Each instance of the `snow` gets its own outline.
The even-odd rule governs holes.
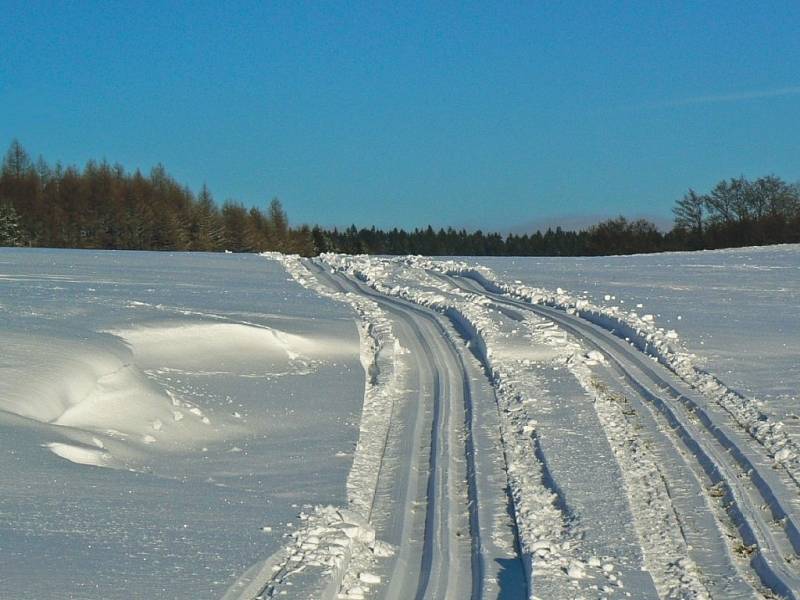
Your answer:
[[[387,259],[325,255],[324,262],[388,296],[396,296],[445,314],[481,359],[492,376],[505,426],[500,427],[522,550],[531,562],[527,572],[538,581],[538,588],[563,595],[564,585],[558,578],[559,568],[583,593],[598,587],[593,583],[582,589],[580,581],[597,577],[586,572],[592,539],[609,545],[615,539],[594,535],[605,515],[590,514],[590,504],[580,508],[586,530],[578,536],[568,500],[585,492],[592,475],[570,483],[570,468],[559,474],[552,465],[567,455],[563,444],[548,449],[541,417],[554,411],[542,404],[542,396],[551,404],[558,378],[556,365],[537,386],[537,377],[525,370],[533,364],[542,369],[547,363],[547,354],[536,348],[535,355],[520,361],[520,331],[530,330],[528,337],[552,347],[587,392],[595,394],[595,415],[612,448],[625,482],[623,501],[629,505],[641,550],[642,570],[649,573],[660,597],[709,598],[713,589],[737,596],[759,588],[755,575],[739,562],[736,548],[728,540],[734,527],[742,527],[743,548],[759,526],[761,551],[768,557],[785,543],[784,533],[764,521],[759,511],[768,506],[774,515],[785,515],[797,475],[796,444],[785,434],[785,423],[760,411],[758,401],[731,390],[722,380],[704,370],[679,343],[677,331],[659,328],[658,313],[639,314],[624,309],[625,299],[613,306],[598,306],[584,295],[574,295],[560,286],[555,294],[541,287],[517,283],[509,285],[493,272],[456,261],[437,261],[414,257]],[[671,439],[670,426],[650,423],[649,406],[628,407],[604,392],[596,393],[595,376],[585,368],[605,369],[606,353],[574,348],[561,329],[548,322],[534,324],[480,292],[461,291],[449,280],[436,274],[454,274],[476,279],[484,286],[527,301],[557,307],[573,319],[586,320],[631,342],[641,353],[665,364],[674,374],[655,375],[657,388],[686,384],[696,391],[674,392],[690,405],[682,436],[700,463],[690,467],[697,482],[720,477],[736,490],[732,497],[737,506],[731,516],[710,506],[681,506],[685,500],[672,496],[666,483],[674,474],[659,471],[661,459],[639,435],[645,423],[658,437],[659,447],[674,450],[685,442]],[[769,559],[753,563],[757,576],[766,585],[784,594],[797,584],[785,567]],[[648,367],[627,349],[626,378],[641,389]],[[757,454],[765,452],[785,467],[788,478],[765,471],[752,475]],[[722,445],[722,450],[702,440],[703,434],[689,426],[697,413]],[[637,569],[636,554],[616,557],[630,584]],[[703,530],[719,545],[712,556],[699,550],[705,543]],[[684,531],[685,521],[699,509],[707,516]],[[649,404],[653,391],[631,389],[621,393],[644,397]],[[621,589],[624,580],[606,568],[605,578]],[[641,577],[633,586],[641,597],[651,594]],[[574,418],[561,424],[556,432],[575,426],[584,429]],[[588,438],[578,443],[578,451],[589,450]],[[785,531],[792,540],[795,514]],[[743,468],[751,476],[742,482],[738,471]],[[615,373],[605,373],[605,381],[617,382]],[[687,469],[671,460],[669,467]],[[666,383],[675,375],[681,384]],[[609,488],[605,503],[616,494]],[[690,540],[700,539],[696,552]],[[664,414],[673,419],[676,414],[669,409]],[[533,444],[517,433],[533,437]],[[506,317],[519,323],[501,323]],[[616,302],[616,294],[603,294]],[[689,401],[687,394],[703,399]],[[525,281],[518,270],[517,281]]]
[[[672,339],[680,338],[687,352],[696,355],[698,364],[744,395],[763,400],[770,413],[782,418],[798,412],[797,398],[800,387],[800,320],[800,244],[723,250],[628,256],[569,258],[549,257],[513,258],[479,258],[474,261],[489,268],[503,281],[518,280],[520,284],[553,290],[559,287],[570,291],[571,296],[611,307],[636,306],[637,310],[644,308],[658,326],[673,331],[667,335]]]
[[[304,505],[347,504],[347,478],[358,433],[364,381],[358,330],[348,309],[297,286],[279,265],[255,256],[233,255],[2,249],[0,253],[0,551],[0,598],[38,598],[219,597],[250,566],[283,546],[282,535]]]
[[[200,255],[9,250],[0,252],[0,342],[5,350],[0,365],[0,512],[0,587],[20,598],[60,595],[70,597],[226,597],[402,598],[409,588],[456,597],[516,592],[531,598],[744,598],[800,595],[800,581],[790,560],[800,545],[796,496],[800,478],[800,436],[793,416],[798,396],[800,245],[774,248],[590,259],[432,259],[325,255],[315,262],[289,256]]]

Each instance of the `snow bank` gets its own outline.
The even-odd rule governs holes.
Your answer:
[[[213,324],[208,326],[147,326],[110,333],[81,332],[80,336],[68,337],[44,330],[34,333],[5,332],[5,376],[0,383],[0,410],[29,421],[58,427],[50,430],[54,437],[65,437],[79,445],[54,440],[45,446],[55,455],[78,464],[138,470],[147,468],[143,452],[163,452],[196,447],[224,436],[235,436],[243,431],[243,423],[229,415],[212,416],[194,402],[164,388],[145,372],[146,367],[198,366],[200,361],[214,362],[214,348],[230,348],[229,357],[234,355],[233,347],[244,339],[243,349],[235,350],[253,360],[278,353],[286,364],[288,348],[308,353],[310,344],[280,338],[274,332],[236,328]],[[216,336],[216,342],[203,342],[197,338],[210,333]]]
[[[219,427],[224,423],[228,437],[243,429],[243,423],[226,415],[213,417],[195,403],[161,386],[150,374],[223,374],[258,377],[304,371],[318,359],[327,360],[350,353],[353,348],[339,340],[293,334],[262,325],[191,320],[156,320],[97,333],[82,332],[81,336],[65,337],[52,334],[9,333],[5,357],[16,366],[17,375],[6,377],[0,383],[0,410],[39,422],[64,427],[61,432],[83,440],[87,431],[131,444],[128,459],[138,455],[135,447],[170,449],[177,443],[195,445],[220,437]],[[57,445],[49,447],[54,454],[81,464],[120,467],[128,463],[119,446],[115,447],[116,461],[108,451],[91,461],[85,451],[67,450]]]

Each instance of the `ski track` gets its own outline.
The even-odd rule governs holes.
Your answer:
[[[713,413],[705,400],[680,382],[673,375],[622,340],[600,327],[553,308],[505,298],[484,288],[484,293],[511,306],[531,311],[558,324],[562,328],[602,352],[612,360],[614,368],[630,387],[662,413],[673,429],[679,430],[679,436],[714,484],[720,484],[729,505],[727,509],[746,547],[753,548],[751,565],[766,587],[783,596],[797,599],[800,592],[800,579],[792,563],[797,549],[797,527],[793,504],[786,502],[793,494],[775,474],[771,464],[759,458],[742,435],[730,429],[718,414]]]
[[[470,323],[445,306],[436,304],[437,295],[416,297],[413,293],[403,294],[400,287],[385,288],[360,269],[360,265],[346,265],[347,258],[330,257],[334,266],[386,293],[440,310],[453,324],[463,339],[467,340],[476,357],[480,358],[487,378],[494,384],[499,411],[502,416],[500,429],[509,485],[513,497],[512,513],[517,523],[522,560],[530,587],[531,598],[545,598],[630,597],[615,567],[612,548],[601,556],[587,556],[580,550],[579,535],[569,530],[560,492],[549,473],[533,423],[524,410],[524,393],[507,377],[492,366],[491,350]],[[634,574],[640,570],[636,567],[624,573],[639,585],[636,591],[650,597],[647,580]]]
[[[418,365],[419,371],[424,372],[427,366],[434,366],[434,371],[429,377],[433,382],[433,414],[430,441],[430,459],[426,488],[426,513],[421,552],[421,560],[415,598],[471,598],[496,597],[500,593],[497,572],[487,576],[487,571],[497,571],[499,564],[506,563],[505,569],[514,570],[506,564],[514,560],[493,547],[486,517],[481,517],[479,508],[483,503],[479,497],[473,412],[473,381],[464,356],[453,342],[454,331],[449,333],[435,313],[414,304],[388,297],[339,274],[340,281],[374,300],[413,330],[423,360]],[[386,597],[407,598],[408,583],[405,574],[401,572],[404,561],[399,561],[389,580],[395,583],[389,588]],[[520,572],[514,577],[519,584],[524,582]],[[414,545],[401,543],[401,551]],[[461,541],[468,532],[470,539]]]
[[[349,508],[318,507],[293,534],[286,548],[250,570],[226,598],[267,598],[288,593],[293,597],[417,599],[434,598],[692,598],[700,599],[800,598],[797,455],[778,423],[760,421],[747,399],[736,397],[711,374],[700,372],[660,341],[662,330],[644,334],[619,319],[494,283],[486,273],[463,264],[410,257],[389,259],[325,255],[315,260],[276,256],[299,283],[351,305],[361,318],[362,359],[368,374],[360,437],[348,483]],[[516,346],[535,357],[524,361],[513,353]],[[561,439],[567,435],[577,442],[568,448]]]

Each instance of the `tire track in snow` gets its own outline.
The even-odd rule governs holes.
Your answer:
[[[605,597],[619,593],[630,596],[616,572],[615,564],[608,562],[611,557],[579,556],[575,549],[579,542],[566,527],[563,513],[557,508],[558,492],[549,487],[545,466],[536,456],[536,423],[525,415],[525,392],[517,389],[513,375],[508,378],[507,364],[495,365],[481,332],[486,316],[480,303],[466,302],[465,313],[442,295],[439,287],[426,282],[413,257],[391,260],[333,255],[327,255],[323,258],[338,269],[358,279],[381,293],[434,311],[442,321],[449,321],[468,345],[482,367],[484,377],[494,386],[495,416],[500,425],[503,457],[506,465],[506,479],[511,489],[503,492],[512,496],[512,516],[517,526],[517,555],[527,575],[537,574],[533,581],[528,577],[513,588],[521,591],[529,581],[528,591],[532,599],[558,597],[563,598],[583,598],[598,593]],[[633,571],[625,572],[631,576],[630,581],[639,581],[637,591],[651,597],[657,596],[648,577],[637,577]],[[407,267],[412,267],[408,274],[402,271]]]
[[[629,386],[664,415],[711,479],[724,487],[729,513],[738,526],[746,547],[742,550],[751,554],[751,565],[765,586],[783,596],[795,599],[800,598],[800,578],[795,562],[800,540],[795,522],[794,506],[788,502],[793,496],[768,464],[754,456],[745,443],[710,411],[705,410],[704,402],[666,369],[606,330],[553,308],[520,301],[487,289],[479,282],[467,277],[470,282],[480,285],[479,293],[514,308],[527,310],[556,323],[562,328],[610,358],[614,367]],[[476,287],[470,286],[469,291],[476,292]]]

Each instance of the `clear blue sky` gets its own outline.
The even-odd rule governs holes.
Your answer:
[[[505,230],[546,221],[573,222],[621,213],[668,219],[673,202],[689,187],[705,190],[720,179],[741,174],[752,177],[773,172],[791,181],[800,179],[800,8],[798,0],[761,2],[608,2],[348,3],[0,2],[0,143],[18,138],[31,154],[75,165],[95,157],[146,170],[159,161],[179,180],[196,190],[206,181],[219,202],[230,197],[250,205],[281,197],[293,222],[390,226],[451,225]]]

